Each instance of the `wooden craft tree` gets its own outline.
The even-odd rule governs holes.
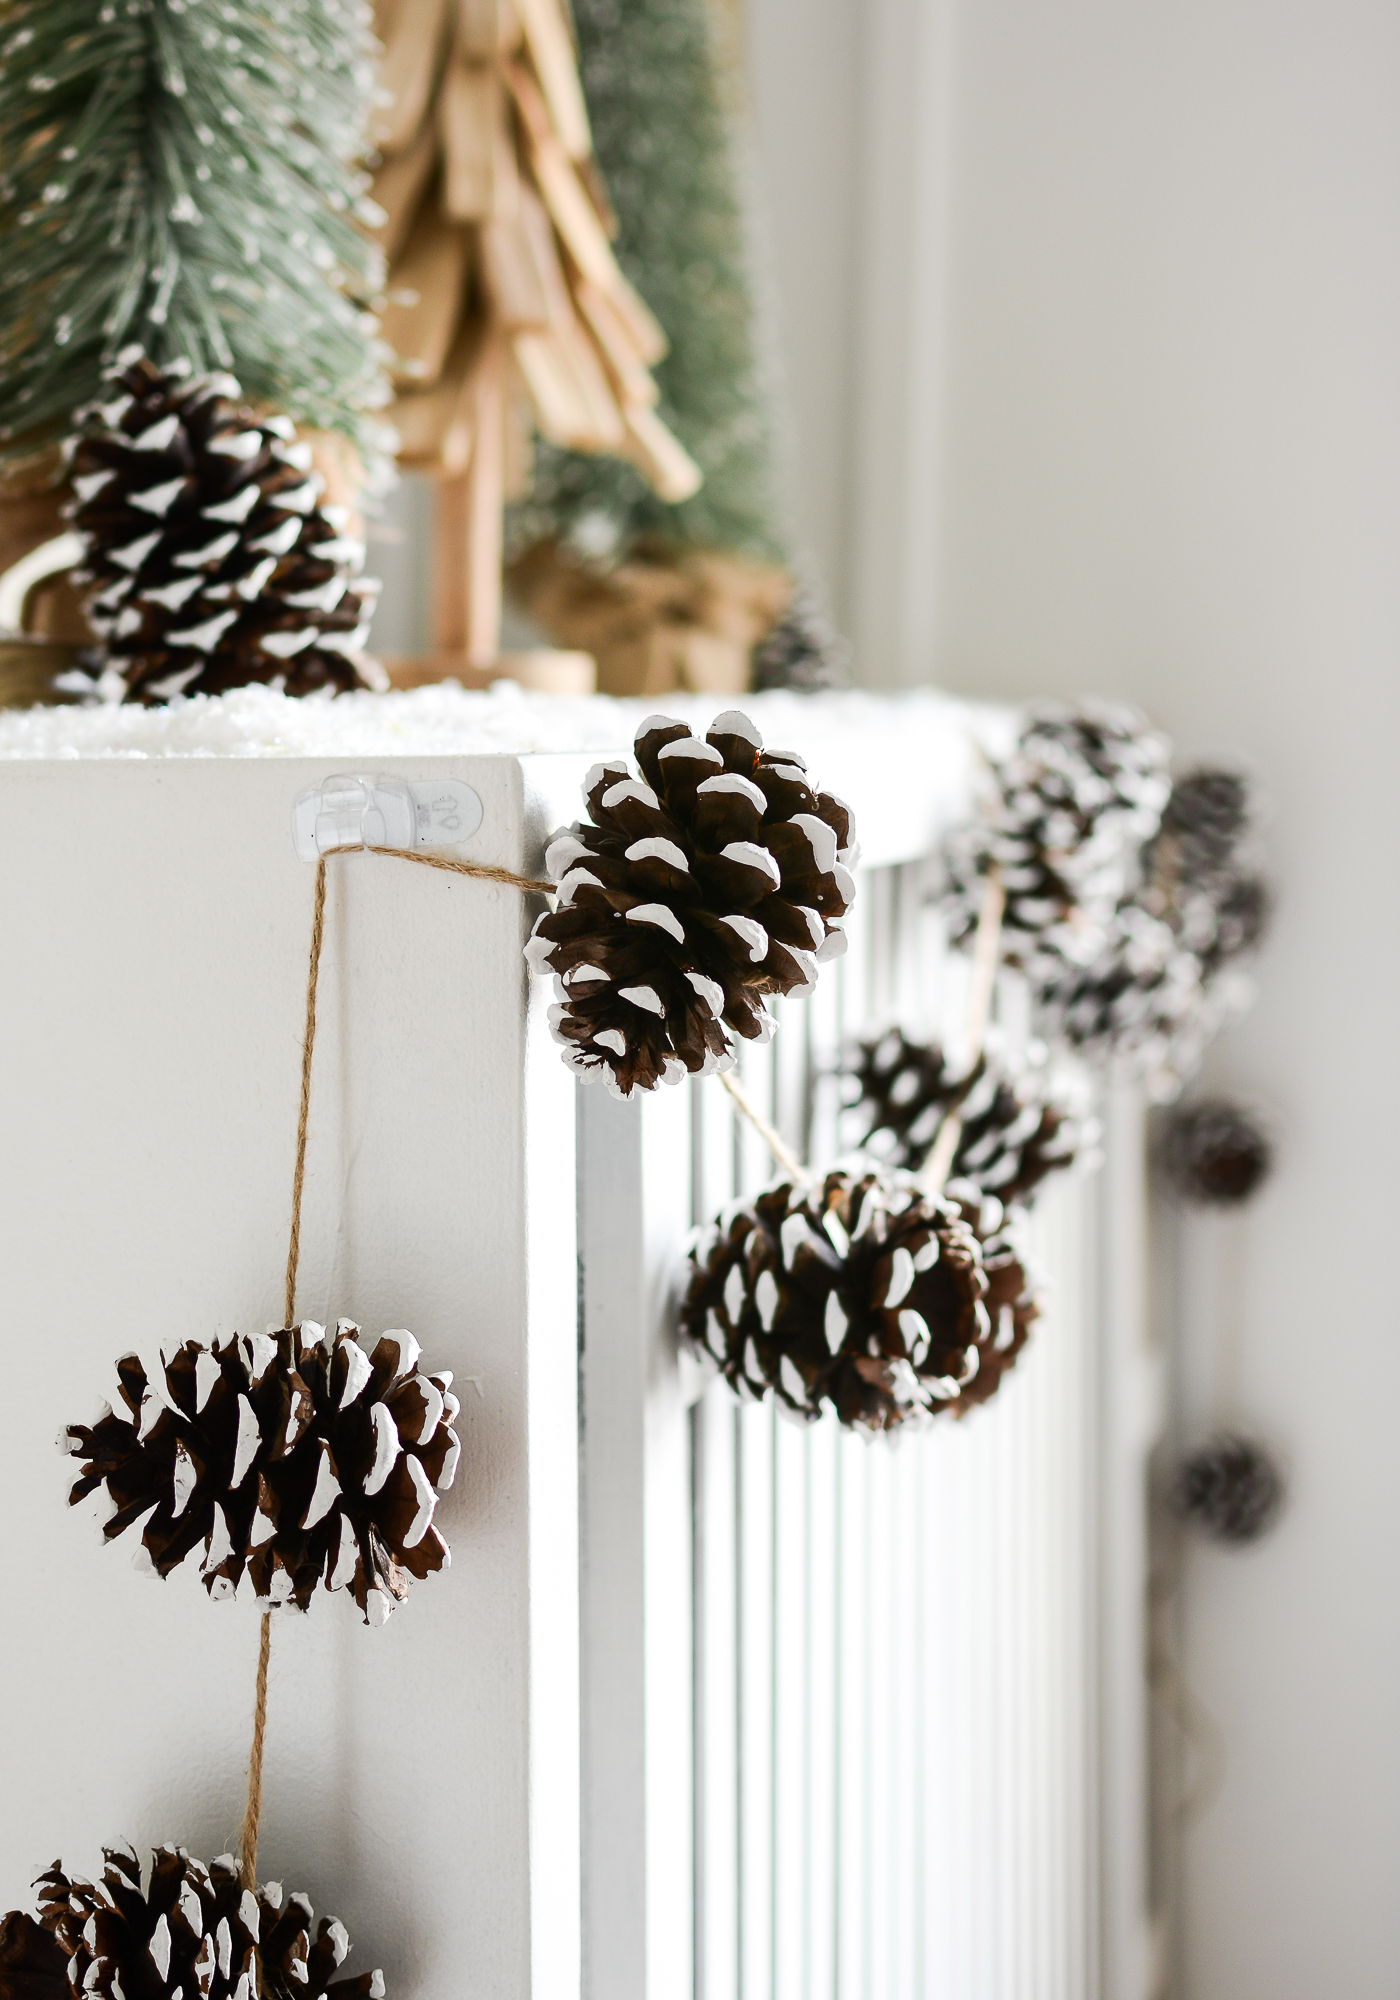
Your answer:
[[[503,508],[528,482],[533,431],[562,446],[629,459],[667,501],[685,499],[700,485],[700,470],[659,418],[650,366],[666,351],[665,335],[618,268],[610,243],[611,217],[596,169],[571,32],[559,0],[378,0],[386,104],[376,136],[382,162],[374,187],[390,274],[382,332],[398,358],[393,419],[401,435],[401,463],[433,472],[438,483],[434,640],[438,650],[463,653],[471,666],[490,666],[499,648]]]

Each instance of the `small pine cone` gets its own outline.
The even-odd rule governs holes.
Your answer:
[[[1249,827],[1252,812],[1247,780],[1236,771],[1201,766],[1174,781],[1170,797],[1162,814],[1161,841],[1175,846],[1178,871],[1183,878],[1196,883],[1228,869]]]
[[[271,683],[296,696],[384,684],[363,651],[377,583],[358,577],[364,547],[344,535],[348,511],[317,504],[323,481],[311,468],[311,452],[286,417],[259,418],[236,402],[240,386],[227,374],[192,378],[186,363],[159,369],[131,348],[111,371],[112,398],[77,413],[70,470],[74,500],[68,512],[87,549],[74,581],[87,587],[84,609],[103,645],[105,670],[95,687],[99,696],[154,705],[179,695],[214,694],[252,683]]]
[[[831,1172],[819,1188],[800,1189],[787,1182],[734,1205],[692,1252],[690,1281],[681,1310],[681,1329],[718,1365],[734,1389],[758,1398],[772,1393],[780,1410],[814,1421],[828,1402],[844,1425],[881,1431],[970,1404],[984,1358],[990,1359],[996,1336],[986,1303],[988,1282],[977,1238],[956,1205],[879,1174]]]
[[[1286,1498],[1285,1479],[1270,1454],[1256,1441],[1236,1434],[1215,1438],[1186,1457],[1179,1468],[1171,1496],[1178,1515],[1216,1541],[1239,1546],[1258,1540],[1275,1524]]]
[[[815,592],[807,585],[798,585],[787,608],[752,651],[751,678],[754,690],[792,689],[802,692],[815,692],[848,686],[847,657],[849,649],[837,634]]]
[[[1143,849],[1141,883],[1121,901],[1094,955],[1079,962],[1043,958],[1036,966],[1035,981],[1046,1024],[1084,1054],[1101,1061],[1125,1063],[1146,1078],[1150,1094],[1161,1102],[1175,1095],[1224,1021],[1248,1003],[1252,989],[1233,968],[1258,943],[1268,916],[1268,893],[1262,878],[1238,865],[1235,852],[1249,825],[1249,797],[1243,780],[1233,773],[1204,768],[1177,782],[1164,812],[1161,830]]]
[[[1245,1202],[1266,1179],[1273,1165],[1273,1144],[1257,1118],[1244,1106],[1225,1099],[1204,1099],[1178,1109],[1170,1122],[1164,1150],[1166,1170],[1178,1191],[1191,1200],[1205,1205],[1232,1206]]]
[[[154,1851],[149,1881],[143,1890],[139,1861],[130,1847],[106,1848],[102,1883],[66,1875],[57,1861],[36,1883],[45,1951],[29,1928],[23,1935],[39,1978],[50,1978],[56,1950],[69,1993],[95,1994],[114,2000],[318,2000],[325,1994],[383,2000],[385,1985],[380,1970],[340,1979],[334,1977],[351,1948],[344,1926],[330,1917],[315,1925],[312,1904],[304,1894],[284,1896],[280,1884],[268,1883],[255,1893],[242,1890],[235,1861],[226,1854],[206,1866],[183,1850],[166,1846]],[[16,1983],[15,2000],[39,2000],[48,1987]]]
[[[999,794],[986,817],[960,829],[948,846],[950,934],[956,943],[970,938],[978,920],[985,876],[996,866],[1005,894],[1001,950],[1006,962],[1034,972],[1047,957],[1081,963],[1097,951],[1118,903],[1138,878],[1140,848],[1155,834],[1170,791],[1166,744],[1133,710],[1088,703],[1076,711],[1050,706],[1034,709],[1013,753],[997,772]]]
[[[635,744],[640,780],[621,761],[598,765],[587,775],[585,793],[592,819],[556,833],[545,859],[558,890],[556,908],[538,919],[525,955],[535,971],[555,974],[557,1001],[550,1024],[568,1063],[585,1081],[600,1075],[620,1097],[733,1065],[733,1035],[766,1042],[774,1026],[763,996],[810,992],[820,965],[846,949],[841,921],[854,895],[855,830],[849,809],[838,798],[815,787],[797,756],[763,749],[753,724],[737,710],[719,716],[702,740],[681,722],[654,715],[641,724]]]
[[[452,1484],[461,1445],[451,1425],[460,1408],[447,1371],[429,1375],[418,1371],[419,1343],[406,1331],[389,1332],[366,1355],[352,1322],[342,1319],[331,1337],[316,1323],[244,1339],[234,1335],[208,1349],[188,1341],[164,1367],[166,1391],[153,1390],[135,1354],[117,1362],[121,1396],[131,1418],[103,1411],[93,1426],[69,1425],[59,1446],[86,1463],[69,1496],[73,1505],[105,1483],[112,1511],[103,1528],[107,1540],[144,1521],[138,1563],[165,1578],[202,1544],[201,1574],[212,1600],[233,1598],[245,1569],[264,1608],[308,1608],[316,1586],[351,1588],[367,1624],[382,1624],[407,1595],[411,1580],[449,1566],[450,1552],[432,1523],[438,1493]]]
[[[1063,1069],[1052,1071],[1044,1045],[1036,1042],[1016,1061],[989,1045],[970,1079],[951,1062],[938,1042],[917,1043],[896,1027],[858,1044],[850,1068],[857,1092],[856,1102],[869,1120],[859,1145],[889,1167],[916,1173],[929,1154],[945,1117],[956,1109],[963,1125],[950,1173],[968,1179],[1007,1202],[1024,1202],[1047,1175],[1071,1167],[1094,1143],[1098,1131],[1087,1115],[1083,1083]]]

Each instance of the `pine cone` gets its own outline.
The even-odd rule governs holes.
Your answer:
[[[14,1924],[23,1956],[11,1989],[0,1983],[0,1994],[22,2000],[46,2000],[56,1964],[68,1993],[98,1994],[107,2000],[318,2000],[325,1994],[383,2000],[385,1985],[380,1970],[338,1980],[333,1977],[351,1949],[345,1929],[336,1919],[323,1918],[313,1934],[314,1913],[309,1899],[269,1882],[255,1893],[242,1891],[235,1861],[223,1855],[208,1866],[169,1846],[155,1850],[148,1884],[143,1891],[139,1861],[129,1846],[105,1849],[102,1883],[66,1875],[58,1862],[38,1880],[41,1929],[14,1913],[3,1922],[7,1939]]]
[[[1203,1204],[1229,1206],[1245,1202],[1267,1178],[1273,1163],[1272,1142],[1256,1117],[1245,1107],[1226,1099],[1202,1099],[1179,1110],[1170,1122],[1164,1151],[1167,1170],[1178,1190],[1189,1199]]]
[[[1275,1523],[1286,1499],[1285,1480],[1269,1453],[1255,1441],[1239,1435],[1225,1435],[1210,1442],[1188,1455],[1179,1468],[1172,1496],[1178,1514],[1214,1540],[1228,1544],[1243,1545],[1261,1538]]]
[[[1206,1045],[1227,1018],[1247,1004],[1252,989],[1231,968],[1259,941],[1268,913],[1268,894],[1262,879],[1240,865],[1236,854],[1249,822],[1247,790],[1236,773],[1201,768],[1174,785],[1159,833],[1143,848],[1141,884],[1120,902],[1097,952],[1086,962],[1042,960],[1037,969],[1039,997],[1048,1024],[1080,1051],[1104,1061],[1126,1061],[1147,1079],[1150,1093],[1161,1101],[1172,1097],[1199,1062]]]
[[[264,1609],[293,1603],[304,1612],[319,1581],[329,1590],[350,1586],[368,1624],[382,1624],[408,1593],[410,1582],[449,1565],[448,1547],[432,1524],[437,1492],[452,1484],[461,1445],[450,1425],[459,1410],[448,1372],[418,1372],[419,1343],[406,1331],[387,1332],[367,1356],[352,1322],[342,1319],[332,1337],[317,1323],[206,1347],[188,1341],[164,1367],[165,1393],[152,1388],[135,1354],[117,1362],[121,1396],[131,1419],[104,1410],[92,1426],[70,1425],[60,1438],[61,1448],[86,1462],[69,1496],[73,1505],[105,1483],[112,1510],[103,1530],[108,1541],[144,1521],[138,1564],[166,1577],[203,1543],[201,1574],[212,1600],[232,1599],[245,1570]]]
[[[87,543],[84,563],[73,579],[86,587],[86,616],[104,644],[105,671],[95,686],[99,696],[153,705],[183,694],[214,694],[251,683],[271,683],[297,696],[386,684],[363,652],[377,583],[357,578],[364,548],[343,535],[348,511],[316,504],[324,484],[286,417],[259,418],[236,403],[240,387],[229,375],[191,376],[186,363],[161,370],[129,348],[111,371],[112,399],[79,412],[71,462],[72,521]]]
[[[1086,1116],[1086,1094],[1080,1081],[1062,1069],[1052,1072],[1044,1044],[1035,1042],[1015,1062],[990,1040],[970,1078],[952,1063],[938,1042],[920,1043],[896,1027],[858,1044],[848,1067],[856,1090],[855,1103],[868,1114],[860,1146],[887,1166],[916,1173],[930,1152],[945,1117],[956,1110],[963,1124],[950,1171],[1009,1202],[1024,1202],[1046,1176],[1069,1167],[1096,1141],[1096,1127]]]
[[[570,1066],[586,1080],[601,1075],[618,1096],[733,1065],[733,1034],[766,1042],[774,1029],[763,995],[810,992],[820,964],[845,950],[841,919],[853,898],[854,828],[849,808],[809,780],[799,757],[763,748],[752,722],[735,710],[718,717],[702,741],[681,722],[654,715],[641,724],[635,744],[640,780],[621,761],[594,766],[584,785],[592,820],[556,833],[545,862],[559,888],[556,908],[538,919],[525,955],[536,972],[554,972],[559,1003],[551,1009],[551,1026]]]
[[[975,1387],[984,1364],[999,1376],[994,1325],[987,1308],[988,1281],[977,1237],[956,1206],[884,1175],[833,1171],[817,1189],[778,1184],[748,1201],[736,1202],[691,1253],[691,1276],[680,1314],[683,1333],[716,1362],[733,1388],[759,1398],[772,1393],[780,1410],[814,1421],[829,1402],[844,1425],[884,1431],[983,1399]]]
[[[1239,772],[1215,767],[1199,767],[1176,780],[1162,815],[1161,838],[1175,844],[1179,858],[1179,873],[1186,879],[1197,883],[1230,868],[1237,848],[1247,832],[1251,813],[1248,783]]]
[[[1007,962],[1034,973],[1045,961],[1082,963],[1099,950],[1116,906],[1137,880],[1140,848],[1156,831],[1169,794],[1166,745],[1132,710],[1088,703],[1076,711],[1053,706],[1034,709],[1012,755],[998,771],[999,795],[986,817],[958,830],[949,845],[949,919],[953,942],[966,940],[976,927],[986,873],[997,867],[1006,898],[1002,927],[1002,953]]]
[[[802,692],[815,692],[848,686],[847,658],[849,649],[837,633],[814,590],[799,583],[785,611],[753,649],[751,664],[751,680],[754,690],[793,689]]]

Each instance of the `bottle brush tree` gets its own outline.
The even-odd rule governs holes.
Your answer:
[[[309,426],[373,445],[372,411],[384,398],[375,326],[365,306],[377,287],[376,251],[361,226],[375,218],[356,164],[374,80],[367,8],[353,0],[14,0],[0,8],[0,233],[7,250],[0,303],[0,458],[33,458],[69,433],[73,410],[101,395],[103,371],[124,348],[137,345],[158,368],[174,362],[233,372],[247,397]]]

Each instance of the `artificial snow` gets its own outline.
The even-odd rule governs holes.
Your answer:
[[[889,696],[856,691],[812,695],[782,691],[734,697],[669,693],[646,700],[547,695],[502,680],[486,691],[469,691],[450,681],[409,691],[292,699],[261,685],[220,695],[177,698],[164,708],[104,704],[0,711],[0,759],[121,759],[416,756],[590,752],[626,753],[643,718],[659,711],[703,732],[718,714],[738,704],[758,727],[766,744],[793,747],[820,771],[822,746],[868,732],[915,733],[926,742],[932,732],[975,738],[991,750],[1006,713],[923,689]]]

